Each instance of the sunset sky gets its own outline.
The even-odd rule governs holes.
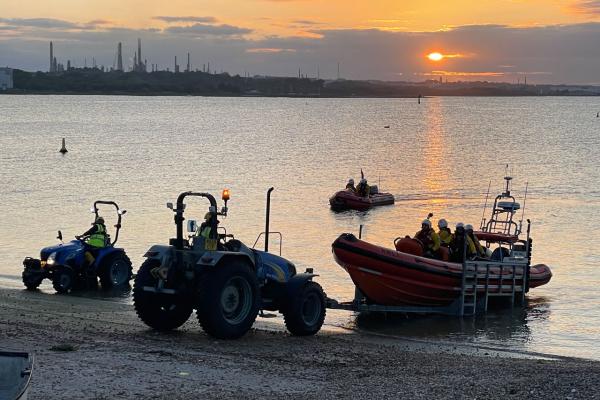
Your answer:
[[[54,40],[57,58],[64,63],[68,60],[81,67],[86,59],[108,67],[114,65],[117,41],[123,42],[125,64],[131,64],[138,36],[143,40],[143,57],[163,68],[173,68],[173,57],[177,55],[181,65],[190,51],[193,67],[201,69],[203,64],[236,74],[298,75],[298,69],[310,76],[335,77],[339,61],[341,77],[350,79],[419,80],[442,76],[450,80],[489,80],[515,82],[524,78],[533,83],[600,83],[600,0],[524,0],[434,1],[248,0],[195,1],[189,0],[86,0],[22,1],[0,0],[0,65],[29,70],[48,70],[48,41]],[[426,57],[431,53],[440,53],[443,57]]]

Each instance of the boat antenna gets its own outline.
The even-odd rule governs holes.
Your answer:
[[[488,199],[491,186],[491,179],[490,179],[486,195],[486,197],[482,214],[481,224],[480,225],[480,229],[483,229],[483,227],[485,223],[485,213],[487,206]]]
[[[501,195],[504,197],[509,197],[510,195],[510,182],[512,179],[512,175],[511,177],[508,173],[508,164],[506,164],[505,172],[505,176],[504,178],[506,181],[506,191]]]
[[[523,203],[522,214],[521,218],[519,222],[519,233],[520,233],[522,229],[522,225],[526,203],[528,191],[528,182],[526,182],[525,192],[524,199]]]

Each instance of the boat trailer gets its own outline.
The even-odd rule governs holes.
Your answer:
[[[419,306],[401,305],[395,306],[369,303],[359,288],[355,286],[354,300],[343,302],[330,298],[326,298],[326,307],[332,309],[338,309],[356,312],[419,314],[438,314],[456,316],[472,316],[488,312],[489,298],[502,297],[509,298],[512,308],[516,304],[525,305],[525,295],[528,290],[529,267],[526,263],[512,262],[477,261],[465,261],[463,265],[463,270],[460,294],[453,302],[445,306]],[[500,269],[498,274],[491,271]],[[494,279],[497,283],[491,284]],[[508,274],[502,273],[509,270]]]

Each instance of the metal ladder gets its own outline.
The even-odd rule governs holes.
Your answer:
[[[461,288],[461,292],[459,314],[461,316],[474,316],[477,312],[477,285],[478,271],[477,264],[475,263],[464,261],[463,264],[463,268]]]
[[[512,308],[518,300],[522,305],[524,301],[528,270],[526,265],[512,264],[484,261],[465,261],[463,264],[463,275],[460,302],[460,307],[458,311],[461,316],[473,316],[479,311],[487,312],[488,308],[488,302],[490,297],[509,297]],[[477,310],[477,303],[478,299],[477,288],[484,289],[478,296],[483,296],[481,306],[484,310]],[[493,278],[496,283],[492,286],[490,282]],[[478,277],[482,280],[478,286]],[[494,272],[490,271],[493,267],[496,271]]]

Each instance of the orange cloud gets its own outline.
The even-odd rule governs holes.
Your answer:
[[[292,53],[297,51],[294,49],[274,48],[252,48],[250,49],[246,49],[245,52],[248,53],[273,54],[274,53]]]
[[[489,71],[481,72],[475,72],[453,71],[449,71],[438,70],[434,71],[422,73],[419,73],[419,75],[428,76],[439,76],[460,77],[498,77],[505,76],[504,72]]]
[[[600,15],[600,0],[581,0],[575,1],[566,8],[572,13],[579,14],[596,15]]]
[[[457,54],[442,54],[443,56],[443,58],[463,58],[467,56],[459,53],[455,53]]]

